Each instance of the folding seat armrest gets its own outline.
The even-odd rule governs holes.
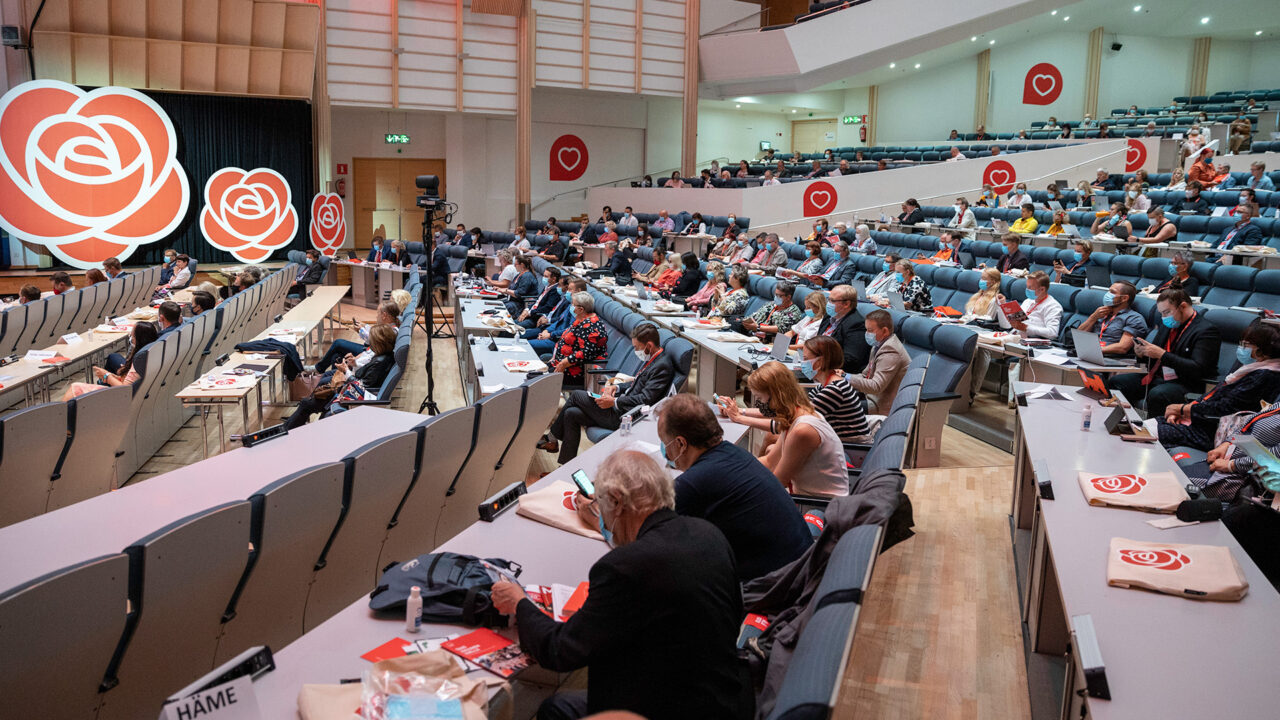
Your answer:
[[[948,402],[960,399],[960,395],[955,393],[939,392],[933,393],[922,393],[919,398],[919,402],[925,403],[940,402]]]

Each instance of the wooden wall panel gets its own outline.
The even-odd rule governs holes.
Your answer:
[[[145,87],[147,83],[147,45],[146,40],[118,37],[111,40],[111,84],[126,87]]]
[[[248,93],[250,70],[250,52],[249,48],[229,47],[217,47],[216,75],[215,88],[217,92],[243,94]]]
[[[150,40],[147,44],[147,54],[148,88],[160,90],[182,90],[182,73],[184,57],[182,44],[178,42]]]
[[[101,86],[110,84],[110,42],[106,36],[83,36],[75,35],[72,42],[72,54],[75,83],[80,85]]]
[[[147,36],[151,38],[171,40],[183,40],[183,13],[175,11],[181,0],[147,0],[147,19],[146,30]]]
[[[108,15],[101,0],[72,0],[69,7],[71,22],[70,30],[80,33],[106,35],[109,31]]]
[[[39,31],[71,31],[70,8],[70,0],[47,0],[43,9],[38,26]],[[28,23],[33,17],[40,4],[40,0],[24,0],[25,10],[25,18]]]
[[[60,80],[67,82],[74,82],[74,74],[72,64],[72,36],[63,33],[51,32],[45,32],[37,30],[34,34],[35,46],[42,49],[36,55],[35,61],[37,77]]]
[[[183,7],[182,18],[183,30],[182,39],[192,42],[207,43],[216,43],[218,39],[218,26],[219,4],[216,0],[186,0]]]
[[[313,55],[308,52],[283,51],[280,86],[280,95],[290,97],[310,97],[314,75],[314,62]]]
[[[147,0],[111,0],[109,7],[109,26],[111,35],[116,36],[143,38],[147,36]]]
[[[250,51],[249,82],[248,90],[249,94],[266,95],[281,95],[282,68],[283,55],[276,51],[254,49]]]
[[[216,88],[216,75],[214,70],[217,60],[217,47],[212,45],[192,44],[183,44],[182,49],[183,59],[182,63],[181,86],[184,90],[200,92],[214,92]]]
[[[284,47],[284,41],[286,30],[286,4],[254,3],[252,10],[252,24],[253,28],[252,43],[255,47],[278,48]]]
[[[288,49],[314,51],[317,44],[321,11],[314,6],[301,5],[294,3],[285,4],[284,37],[283,47]]]
[[[221,44],[248,45],[252,43],[252,37],[256,34],[257,8],[259,4],[248,0],[219,0],[215,3],[218,7],[217,42]]]

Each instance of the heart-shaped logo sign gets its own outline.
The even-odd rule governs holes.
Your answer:
[[[1146,164],[1147,156],[1147,151],[1144,143],[1140,139],[1131,138],[1127,142],[1125,171],[1130,173],[1135,172]]]
[[[582,139],[575,135],[567,134],[559,137],[553,142],[550,149],[549,169],[549,180],[554,181],[572,181],[582,177],[586,170],[589,160],[588,151]]]
[[[1062,75],[1058,68],[1050,63],[1039,63],[1030,68],[1027,73],[1024,82],[1023,103],[1030,105],[1048,105],[1056,101],[1061,94],[1063,85]]]
[[[836,189],[829,183],[825,181],[814,181],[807,184],[803,195],[802,212],[804,217],[809,217],[827,214],[833,211],[837,205],[838,195]]]
[[[1004,194],[1008,192],[1016,181],[1016,171],[1012,164],[1003,160],[997,160],[988,164],[983,173],[983,184],[990,184],[997,194]]]

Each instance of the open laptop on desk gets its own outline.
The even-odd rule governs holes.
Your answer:
[[[998,234],[1002,235],[1007,233],[1010,231],[1010,227],[1008,223],[1002,219],[998,218],[992,218],[991,221],[993,230]]]
[[[852,286],[856,293],[856,298],[860,301],[866,301],[867,297],[866,292],[866,286],[865,282],[859,279],[853,279]]]
[[[633,281],[633,285],[637,292],[638,299],[642,301],[651,299],[644,283],[639,280]]]
[[[906,311],[905,305],[901,293],[897,292],[890,292],[886,294],[891,309],[902,311]]]
[[[1074,328],[1071,331],[1077,359],[1095,366],[1114,367],[1135,367],[1134,363],[1126,360],[1117,360],[1105,357],[1102,352],[1099,335]]]
[[[960,266],[966,269],[973,269],[976,265],[976,260],[974,254],[962,250],[957,252],[957,259]]]

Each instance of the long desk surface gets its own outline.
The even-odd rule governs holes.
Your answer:
[[[1089,505],[1078,485],[1078,471],[1100,474],[1171,472],[1185,482],[1184,475],[1162,445],[1126,442],[1105,432],[1096,403],[1090,432],[1079,430],[1084,399],[1076,395],[1076,388],[1057,387],[1073,401],[1033,399],[1018,408],[1018,432],[1024,444],[1020,461],[1015,517],[1034,511],[1052,561],[1046,572],[1056,576],[1063,617],[1091,613],[1113,700],[1087,700],[1092,718],[1275,717],[1275,685],[1258,672],[1280,664],[1280,596],[1220,521],[1162,530],[1150,526],[1145,521],[1168,516]],[[1106,579],[1109,544],[1116,537],[1152,542],[1228,546],[1251,586],[1240,602],[1199,601],[1150,592],[1109,586]],[[1039,500],[1030,484],[1033,474],[1035,481],[1052,480],[1055,500]],[[1036,385],[1019,382],[1014,389],[1021,394]],[[1064,621],[1055,617],[1039,620],[1043,625]]]
[[[264,718],[293,718],[297,711],[297,694],[304,683],[334,684],[342,679],[359,677],[370,664],[359,656],[396,636],[411,641],[470,630],[460,625],[426,625],[416,634],[405,634],[402,616],[374,616],[364,597],[275,654],[276,669],[255,682],[255,692]],[[586,580],[591,566],[609,550],[603,542],[580,536],[519,516],[513,507],[491,523],[476,522],[436,550],[508,559],[524,567],[519,579],[525,584],[577,584]],[[571,473],[583,468],[591,477],[606,457],[639,441],[656,446],[651,452],[657,460],[656,422],[649,416],[636,424],[629,438],[616,432],[540,480],[529,489],[536,491],[558,481],[571,483]],[[746,427],[720,419],[727,442],[737,442],[746,433]],[[474,670],[473,677],[492,676],[486,670]],[[516,638],[514,629],[501,631],[509,637]]]
[[[288,435],[254,447],[242,447],[135,484],[0,529],[0,589],[13,587],[52,571],[122,549],[142,537],[184,517],[227,502],[246,499],[269,483],[313,465],[337,461],[374,439],[409,430],[427,418],[420,415],[376,408],[357,408],[293,430]]]

